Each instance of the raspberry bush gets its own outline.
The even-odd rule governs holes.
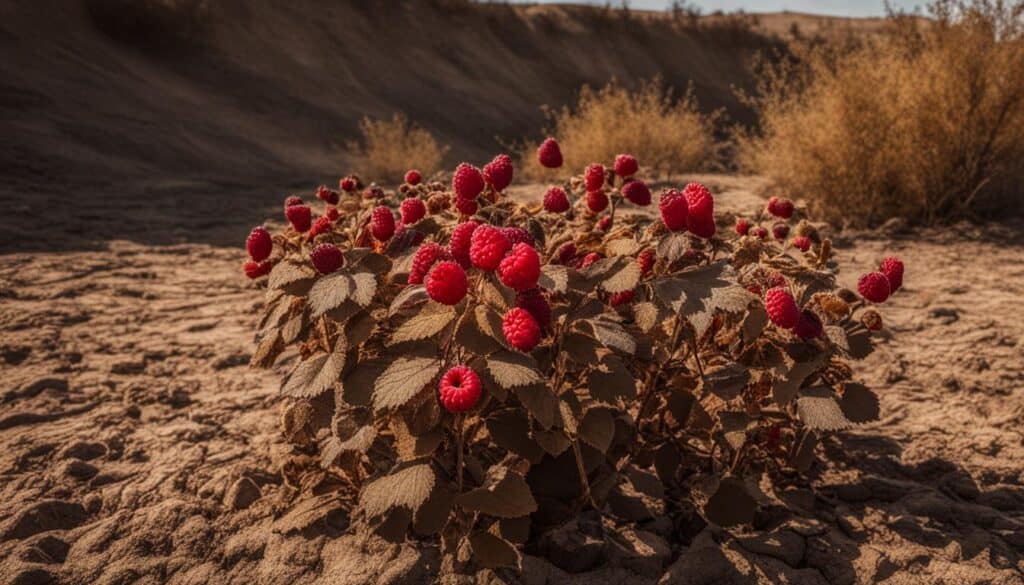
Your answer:
[[[247,241],[246,275],[266,280],[265,312],[258,329],[253,365],[270,368],[284,356],[282,432],[294,448],[282,472],[296,492],[336,491],[351,503],[353,525],[391,539],[438,538],[447,570],[518,566],[522,547],[587,508],[627,526],[664,513],[684,524],[711,522],[725,526],[752,521],[764,480],[780,486],[811,465],[819,436],[878,418],[878,397],[852,379],[850,362],[868,355],[883,319],[873,307],[902,286],[904,264],[892,257],[861,279],[860,293],[837,288],[830,245],[788,200],[772,200],[764,217],[737,220],[734,230],[717,228],[713,193],[697,183],[661,192],[653,212],[615,215],[625,205],[639,210],[654,202],[635,157],[626,154],[588,166],[562,184],[547,188],[541,205],[525,206],[501,196],[515,172],[510,158],[501,154],[481,170],[463,162],[449,184],[425,180],[413,170],[395,193],[347,176],[338,192],[322,188],[316,194],[325,206],[319,218],[296,196],[286,202],[287,227],[275,235],[256,227]],[[557,142],[548,140],[537,155],[550,168],[562,164]],[[759,221],[770,221],[788,236],[769,238]]]

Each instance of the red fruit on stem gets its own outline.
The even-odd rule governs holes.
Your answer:
[[[716,230],[713,213],[713,198],[709,190],[703,185],[699,183],[690,183],[684,189],[683,194],[688,204],[687,221],[687,229],[696,236],[707,239],[713,236]]]
[[[404,199],[400,205],[400,210],[401,222],[406,225],[414,224],[426,215],[426,206],[422,199],[414,197]]]
[[[682,193],[674,189],[663,191],[659,201],[659,209],[662,221],[667,228],[671,231],[685,231],[687,228],[688,204]]]
[[[540,288],[532,288],[517,292],[516,300],[516,306],[527,310],[534,318],[542,330],[547,329],[551,321],[551,307]]]
[[[538,147],[537,154],[538,163],[547,168],[557,168],[561,167],[563,163],[563,159],[558,142],[553,137],[549,137]]]
[[[584,178],[587,191],[596,191],[601,189],[604,184],[605,176],[605,169],[603,165],[598,163],[592,163],[585,169]]]
[[[375,239],[381,242],[387,242],[394,235],[396,226],[394,216],[390,208],[383,206],[379,206],[374,208],[371,214],[370,229],[371,233]]]
[[[513,226],[500,228],[502,232],[513,245],[519,243],[524,243],[534,248],[536,243],[532,235],[524,228]]]
[[[870,272],[860,277],[858,281],[858,290],[865,299],[874,303],[881,303],[887,300],[891,292],[891,286],[889,281],[883,272]]]
[[[765,307],[771,321],[777,326],[784,329],[791,329],[795,327],[800,317],[800,311],[792,295],[785,289],[781,287],[777,287],[769,290],[765,293]]]
[[[428,273],[425,282],[425,287],[430,298],[437,302],[447,305],[454,305],[460,302],[466,295],[468,288],[468,282],[465,272],[458,263],[451,261],[442,261],[435,264]]]
[[[458,165],[453,175],[452,182],[453,191],[455,192],[458,199],[465,200],[475,200],[482,191],[485,185],[484,178],[480,170],[474,166],[464,162]]]
[[[802,339],[806,340],[815,339],[821,337],[823,333],[823,325],[820,319],[816,313],[808,309],[804,309],[801,313],[793,332]]]
[[[899,259],[895,257],[887,257],[881,262],[879,271],[887,277],[890,283],[891,293],[894,293],[902,287],[904,272],[904,263]]]
[[[584,269],[590,266],[599,260],[603,258],[602,254],[595,252],[591,252],[584,256],[581,261],[579,269]]]
[[[593,212],[597,213],[602,211],[608,207],[609,200],[606,194],[601,191],[588,191],[586,197],[587,207]]]
[[[748,234],[750,229],[750,224],[747,220],[743,219],[737,219],[735,226],[735,230],[738,235],[744,236]]]
[[[493,271],[498,267],[502,259],[512,246],[508,238],[497,228],[487,225],[482,225],[473,232],[470,245],[469,258],[473,265],[485,271]]]
[[[560,187],[551,187],[546,193],[543,200],[544,209],[549,212],[560,213],[567,211],[570,207],[570,203],[567,195],[564,189]]]
[[[790,199],[773,197],[768,200],[767,209],[770,214],[783,219],[789,219],[794,214],[794,204]]]
[[[491,162],[484,166],[483,171],[483,175],[486,181],[494,190],[499,192],[505,189],[512,182],[514,171],[512,159],[506,154],[498,154]]]
[[[273,267],[273,265],[268,259],[263,261],[248,261],[243,264],[243,270],[247,277],[251,279],[255,279],[263,276],[269,273]]]
[[[610,296],[610,303],[612,307],[617,306],[631,302],[634,297],[634,291],[630,289],[616,293],[615,293]]]
[[[641,269],[641,276],[646,276],[653,269],[656,259],[654,251],[650,249],[645,249],[638,255],[637,260]]]
[[[297,205],[301,205],[304,203],[302,198],[298,196],[290,196],[285,199],[284,207],[286,208]]]
[[[310,229],[312,218],[312,213],[310,208],[305,205],[294,205],[286,208],[285,213],[287,219],[296,232],[303,233]]]
[[[516,307],[507,311],[502,321],[502,330],[508,343],[515,349],[524,352],[529,352],[539,343],[541,336],[541,330],[535,318],[526,310],[522,308]]]
[[[310,258],[315,269],[321,274],[330,274],[341,268],[344,262],[344,257],[342,251],[336,246],[332,244],[327,243],[316,246],[310,253]]]
[[[447,371],[441,378],[439,384],[439,399],[445,409],[452,414],[459,414],[471,410],[478,402],[482,394],[482,385],[478,375],[470,367],[463,365],[456,365]]]
[[[435,263],[440,260],[449,260],[450,256],[446,249],[437,243],[431,242],[421,246],[414,255],[411,268],[407,280],[408,284],[422,284],[423,280]]]
[[[799,236],[792,239],[791,242],[794,247],[806,253],[810,248],[812,243],[809,237],[803,236]]]
[[[569,242],[562,245],[556,254],[558,262],[562,264],[567,264],[576,257],[577,249],[574,243]]]
[[[246,241],[246,248],[249,255],[254,261],[259,262],[264,260],[270,256],[273,246],[272,236],[263,226],[253,228]]]
[[[638,170],[638,162],[636,158],[629,154],[620,154],[616,156],[614,163],[614,169],[617,176],[624,178],[634,175]]]
[[[413,186],[417,185],[421,182],[422,178],[421,174],[418,170],[414,169],[410,169],[405,173],[404,180],[405,183]]]
[[[320,199],[331,205],[336,205],[340,200],[340,194],[336,191],[329,189],[326,185],[322,185],[317,188],[316,196]]]
[[[631,180],[623,185],[621,189],[622,196],[634,204],[640,206],[646,206],[650,204],[652,200],[651,193],[649,189],[643,181],[637,180]]]
[[[318,235],[330,232],[332,228],[332,220],[327,216],[321,216],[314,222],[307,235],[307,240],[311,241]]]
[[[501,261],[498,267],[498,274],[501,282],[513,290],[522,291],[536,287],[540,274],[540,257],[534,248],[524,243],[517,243]]]
[[[465,268],[471,267],[470,255],[471,239],[474,232],[480,225],[477,221],[468,221],[458,224],[453,230],[448,247],[450,255]]]
[[[773,225],[772,229],[772,233],[774,238],[779,241],[784,241],[789,234],[790,228],[788,224],[780,222],[778,222]]]
[[[352,177],[345,177],[339,180],[339,188],[343,191],[350,193],[355,191],[358,187],[357,181]]]
[[[597,222],[596,226],[598,230],[603,231],[608,231],[612,226],[613,221],[611,216],[604,216]]]

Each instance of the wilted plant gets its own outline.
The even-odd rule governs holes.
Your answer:
[[[429,131],[410,122],[404,114],[396,113],[389,119],[376,120],[364,117],[360,123],[359,127],[363,140],[348,143],[348,149],[354,160],[354,165],[364,174],[381,180],[392,181],[400,181],[408,168],[415,168],[429,175],[440,169],[441,164],[448,147],[441,145]]]
[[[661,194],[661,222],[644,217],[613,218],[617,205],[652,203],[634,157],[620,154],[607,168],[599,162],[549,192],[542,207],[524,207],[500,195],[512,178],[511,162],[501,155],[481,170],[464,163],[455,171],[450,189],[439,183],[422,184],[412,172],[397,194],[371,189],[358,196],[358,178],[345,178],[342,193],[322,187],[316,193],[329,210],[314,222],[298,197],[286,201],[290,229],[273,237],[260,227],[250,234],[248,275],[268,274],[266,307],[252,364],[268,368],[290,346],[299,358],[281,385],[287,401],[282,430],[298,451],[285,470],[288,484],[313,491],[337,489],[351,498],[355,524],[391,539],[439,535],[446,571],[520,565],[520,545],[590,508],[621,524],[648,518],[649,493],[680,493],[709,521],[724,525],[750,521],[756,504],[751,492],[759,476],[810,465],[816,434],[877,418],[877,398],[852,381],[845,360],[870,352],[870,332],[881,319],[850,291],[835,291],[828,244],[803,221],[796,228],[817,245],[804,254],[747,236],[727,240],[717,236],[712,194],[697,183]],[[892,258],[863,280],[861,294],[879,303],[902,282],[902,265]],[[539,149],[538,158],[546,166],[560,167],[560,147],[552,141]]]

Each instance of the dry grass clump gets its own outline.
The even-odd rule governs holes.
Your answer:
[[[360,174],[395,182],[400,181],[406,171],[412,168],[418,169],[425,175],[430,175],[439,169],[448,147],[440,145],[430,132],[411,123],[404,114],[396,113],[390,119],[374,120],[364,117],[360,124],[362,142],[350,142],[348,148],[354,159],[354,165]]]
[[[692,171],[705,169],[716,163],[717,151],[712,129],[719,113],[707,114],[701,112],[690,89],[676,100],[671,89],[663,89],[659,78],[643,83],[635,92],[614,81],[599,89],[583,86],[576,104],[547,112],[552,126],[548,133],[559,140],[567,169],[581,170],[590,162],[611,162],[616,154],[627,152],[636,156],[644,166],[663,173]],[[524,176],[534,179],[545,178],[548,172],[537,163],[535,155],[537,143],[526,143],[520,152]]]
[[[740,166],[770,178],[783,193],[808,200],[815,214],[838,223],[869,225],[897,216],[918,222],[930,223],[981,209],[985,205],[1019,203],[1024,169],[1024,3],[940,1],[932,5],[933,21],[892,16],[887,31],[850,47],[800,47],[795,60],[768,68],[758,96],[751,100],[761,116],[760,133],[739,138]]]

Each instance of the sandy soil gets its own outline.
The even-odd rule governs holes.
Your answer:
[[[390,545],[345,534],[347,519],[341,501],[332,494],[296,501],[277,471],[288,450],[278,433],[277,375],[246,367],[261,296],[238,272],[243,250],[195,244],[161,246],[114,240],[94,251],[0,255],[0,583],[431,583],[438,564],[436,550],[421,543]],[[982,228],[841,235],[839,253],[846,284],[884,253],[899,253],[909,265],[906,289],[886,305],[887,341],[855,370],[882,394],[882,421],[828,438],[808,479],[772,496],[787,505],[766,507],[756,529],[727,532],[708,527],[686,547],[621,535],[627,550],[602,544],[597,567],[571,576],[555,566],[556,554],[528,551],[522,581],[528,583],[1024,583],[1024,440],[1024,317],[1020,311],[1024,290],[1024,223]],[[725,210],[752,210],[760,204],[757,178],[706,176]],[[520,187],[521,196],[535,196],[540,187]]]

